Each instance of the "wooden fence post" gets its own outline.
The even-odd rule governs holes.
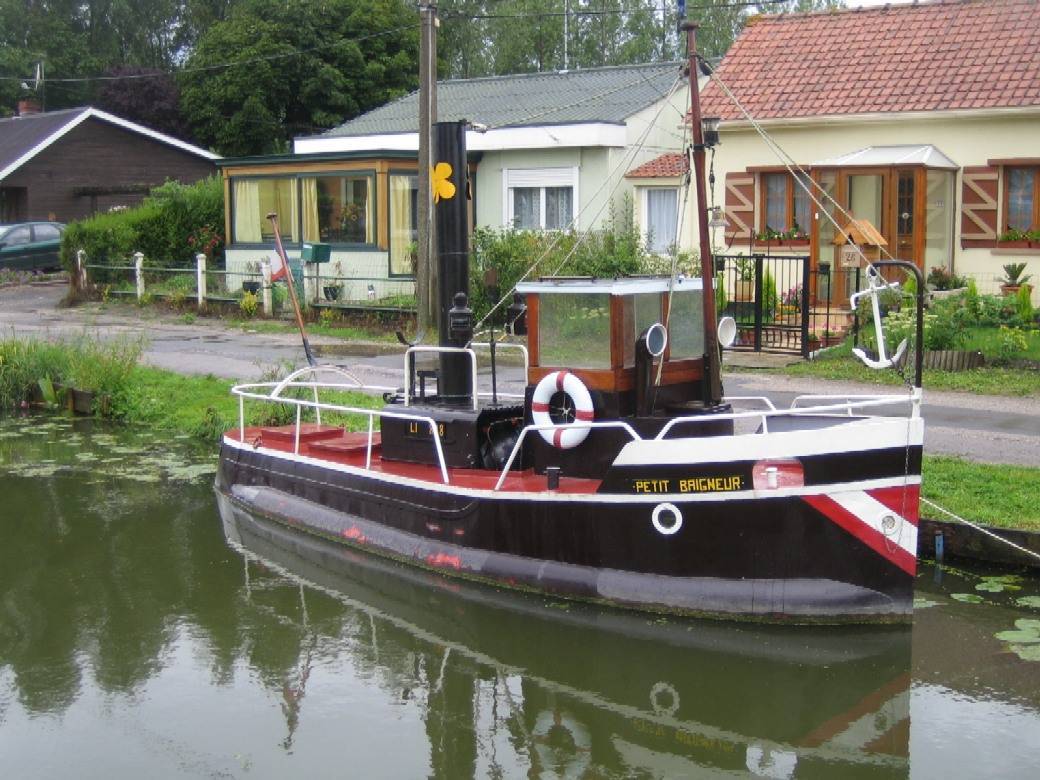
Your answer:
[[[200,310],[204,308],[206,299],[207,288],[206,277],[206,255],[199,252],[196,256],[197,269],[196,270],[197,294],[197,305]]]
[[[78,286],[80,290],[86,290],[87,286],[86,257],[85,250],[81,249],[76,251],[76,282],[73,286]]]
[[[144,256],[142,252],[138,251],[133,256],[135,270],[136,288],[136,296],[139,302],[143,298],[145,289],[143,271],[143,266]]]
[[[272,293],[271,264],[269,258],[265,257],[261,261],[262,285],[262,302],[264,315],[267,317],[273,316]]]

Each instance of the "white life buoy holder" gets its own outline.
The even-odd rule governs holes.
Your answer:
[[[651,517],[652,524],[657,531],[663,535],[669,536],[675,534],[681,529],[683,522],[683,517],[681,511],[673,503],[664,502],[654,507]]]
[[[580,422],[591,422],[594,418],[594,409],[591,396],[587,388],[577,376],[565,369],[547,374],[537,385],[532,396],[532,419],[535,425],[540,426],[555,425],[550,414],[550,402],[554,395],[563,392],[574,406],[574,421],[566,424],[559,424],[556,428],[539,430],[542,438],[549,444],[559,449],[568,449],[576,447],[586,439],[591,429]]]

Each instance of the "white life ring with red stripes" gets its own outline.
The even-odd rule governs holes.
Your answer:
[[[537,384],[532,397],[532,419],[535,425],[554,425],[550,412],[550,401],[555,394],[562,392],[566,394],[574,406],[574,422],[563,424],[553,429],[544,429],[539,431],[546,442],[559,449],[568,449],[578,446],[586,439],[591,428],[579,424],[583,422],[591,422],[594,418],[594,410],[591,396],[586,387],[578,377],[566,370],[549,373]]]

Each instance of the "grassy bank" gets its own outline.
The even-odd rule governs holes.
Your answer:
[[[1005,367],[983,367],[977,369],[957,372],[926,369],[923,376],[923,387],[927,389],[1018,397],[1027,396],[1040,396],[1040,371],[1035,370]],[[880,370],[870,369],[851,353],[851,346],[846,343],[825,352],[812,361],[803,361],[787,367],[768,369],[753,369],[754,373],[770,372],[791,376],[855,382],[884,386],[894,386],[905,385],[905,380],[894,369]],[[906,370],[907,377],[912,377],[912,366]],[[735,367],[727,370],[740,370]]]
[[[955,458],[940,456],[926,456],[924,460],[922,495],[951,512],[974,522],[992,526],[1025,530],[1040,531],[1040,501],[1037,494],[1040,489],[1040,468],[975,463]],[[922,515],[944,520],[949,519],[929,507],[922,506]]]

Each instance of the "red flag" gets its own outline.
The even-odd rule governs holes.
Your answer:
[[[283,261],[280,253],[276,251],[274,258],[271,261],[271,282],[286,278],[287,274],[287,269],[286,265]]]

